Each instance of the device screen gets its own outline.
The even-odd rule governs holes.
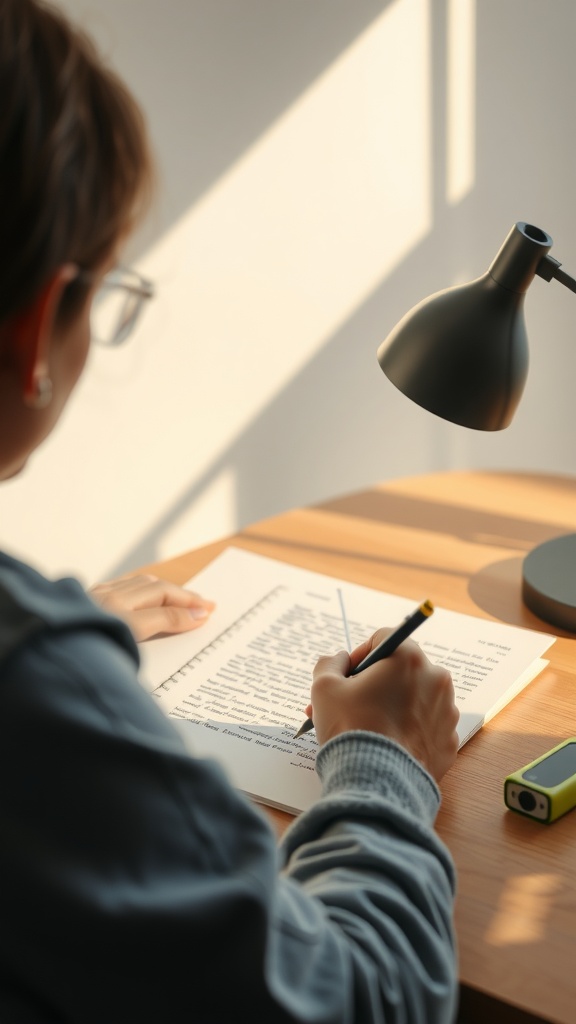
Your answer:
[[[548,788],[555,787],[576,773],[576,742],[570,742],[522,774],[522,778],[526,780]]]

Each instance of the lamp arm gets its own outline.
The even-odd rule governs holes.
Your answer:
[[[553,257],[548,254],[542,258],[536,269],[536,274],[548,282],[554,279],[558,281],[572,291],[576,293],[576,279],[571,276],[561,269],[561,263]]]

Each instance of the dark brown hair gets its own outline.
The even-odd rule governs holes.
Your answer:
[[[89,271],[99,266],[134,224],[151,193],[152,167],[142,113],[124,83],[105,65],[90,40],[53,6],[40,0],[0,0],[0,322],[27,306],[58,267],[70,261]]]

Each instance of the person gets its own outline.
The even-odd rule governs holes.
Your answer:
[[[0,907],[0,1018],[3,1022],[100,1024],[192,1021],[219,1024],[241,1020],[327,1024],[414,1022],[447,1024],[456,1013],[457,973],[452,917],[455,879],[451,857],[433,829],[440,798],[438,783],[455,759],[457,714],[450,675],[429,663],[414,640],[403,643],[393,656],[350,679],[350,671],[386,632],[381,629],[354,652],[325,655],[314,669],[309,709],[315,723],[322,797],[290,826],[279,846],[264,815],[231,788],[218,764],[192,757],[173,725],[139,684],[136,636],[198,627],[212,604],[154,579],[111,581],[87,595],[74,580],[50,581],[5,552],[0,555]],[[143,117],[127,89],[59,9],[42,0],[0,0],[0,478],[16,476],[58,421],[85,365],[91,338],[90,313],[102,289],[117,288],[129,302],[118,329],[125,332],[147,285],[119,265],[123,245],[144,209],[152,178]]]

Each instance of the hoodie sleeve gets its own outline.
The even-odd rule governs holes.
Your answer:
[[[329,742],[318,756],[324,796],[288,830],[279,852],[266,818],[232,789],[218,765],[190,756],[179,734],[138,682],[133,657],[121,644],[80,622],[74,629],[37,633],[4,661],[0,675],[0,909],[0,1015],[1,1019],[119,1024],[124,1021],[217,1024],[244,1018],[274,1024],[405,1024],[410,1021],[447,1024],[454,1010],[456,973],[452,926],[453,874],[450,858],[432,830],[440,796],[434,782],[408,754],[391,742],[371,733],[351,733]]]

